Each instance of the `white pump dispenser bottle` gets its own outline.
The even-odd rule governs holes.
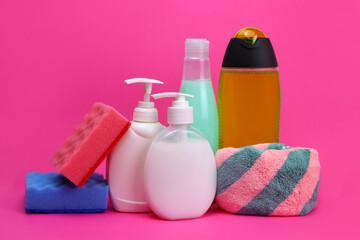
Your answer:
[[[144,83],[144,100],[139,102],[133,113],[133,120],[129,129],[118,144],[114,148],[108,158],[107,171],[107,179],[109,187],[110,197],[114,210],[121,212],[150,212],[151,210],[147,202],[144,187],[144,167],[146,155],[151,143],[156,135],[164,128],[158,121],[158,113],[156,108],[154,108],[154,103],[150,101],[150,96],[152,88],[152,84],[163,84],[161,81],[144,78],[134,78],[125,81],[126,84],[140,83]]]
[[[152,95],[155,99],[167,97],[176,97],[176,100],[172,102],[172,106],[168,108],[168,120],[169,126],[161,131],[155,138],[152,143],[147,156],[145,166],[145,189],[148,202],[151,208],[156,215],[164,219],[173,220],[195,218],[202,216],[212,204],[215,195],[216,187],[216,169],[214,155],[209,143],[203,134],[189,125],[193,122],[193,109],[189,106],[189,102],[185,101],[185,97],[194,97],[191,95],[180,93],[161,93]]]

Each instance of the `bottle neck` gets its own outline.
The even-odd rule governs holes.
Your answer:
[[[158,113],[156,108],[147,108],[137,107],[134,109],[133,116],[133,121],[136,122],[150,123],[154,123],[158,122]]]
[[[210,62],[208,57],[200,58],[193,58],[185,57],[184,62],[183,75],[182,80],[210,80]]]
[[[191,124],[174,124],[170,123],[169,126],[170,128],[179,129],[185,129],[189,127],[190,127]]]

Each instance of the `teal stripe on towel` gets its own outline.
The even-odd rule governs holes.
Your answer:
[[[217,170],[217,174],[218,178],[217,183],[217,195],[222,193],[226,190],[239,179],[252,167],[256,160],[260,157],[264,150],[260,150],[250,146],[244,148],[241,151],[234,154],[225,161]]]
[[[286,199],[290,195],[300,179],[302,179],[308,168],[310,155],[310,151],[306,149],[301,149],[290,152],[285,162],[281,168],[277,173],[274,178],[270,181],[268,185],[245,206],[237,212],[237,214],[248,215],[269,215],[275,210],[278,205]]]
[[[304,206],[302,210],[299,215],[300,216],[308,214],[315,206],[317,202],[318,192],[318,191],[320,180],[319,180],[317,184],[313,194],[311,198]]]
[[[269,143],[267,150],[273,149],[280,150],[285,149],[283,148],[287,145],[280,143]]]

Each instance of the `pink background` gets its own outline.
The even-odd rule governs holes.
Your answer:
[[[124,1],[54,0],[12,1],[0,0],[0,7],[0,147],[0,239],[54,239],[58,238],[135,239],[147,238],[166,239],[232,239],[263,238],[344,239],[359,238],[359,181],[360,161],[358,153],[359,147],[360,88],[359,47],[359,4],[356,0],[328,1],[305,0],[301,1],[264,0],[250,1],[196,1],[192,0],[172,1]],[[273,218],[232,215],[213,208],[201,219],[171,222],[158,219],[152,214],[118,214],[109,209],[105,214],[24,214],[25,173],[33,171],[55,171],[49,160],[95,102],[100,101],[113,106],[131,120],[133,109],[141,96],[142,86],[126,86],[122,80],[138,76],[155,78],[165,82],[165,86],[156,86],[153,92],[178,91],[181,80],[185,38],[206,38],[210,40],[210,55],[213,85],[217,93],[219,72],[224,52],[229,40],[237,30],[246,26],[255,26],[263,30],[271,39],[278,58],[281,82],[282,98],[280,141],[291,146],[313,147],[319,151],[322,171],[318,205],[315,210],[305,217]],[[160,120],[165,124],[166,108],[171,100],[158,100],[156,104],[160,113]],[[104,172],[103,164],[98,171]]]

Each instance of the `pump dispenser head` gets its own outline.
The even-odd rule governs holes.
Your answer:
[[[193,108],[189,106],[189,102],[187,101],[186,101],[185,97],[189,97],[193,98],[193,96],[188,94],[181,93],[175,92],[168,92],[164,93],[160,93],[151,95],[154,99],[170,97],[176,97],[176,100],[172,102],[172,106],[168,107],[168,111],[167,115],[169,124],[191,124],[193,121]]]
[[[156,108],[154,108],[154,102],[150,102],[150,97],[152,89],[152,84],[164,84],[161,81],[147,78],[133,78],[131,79],[125,80],[126,85],[127,84],[140,83],[144,83],[144,100],[138,102],[138,107],[135,108],[133,115],[133,120],[137,122],[147,122],[149,123],[158,121],[158,113]]]

